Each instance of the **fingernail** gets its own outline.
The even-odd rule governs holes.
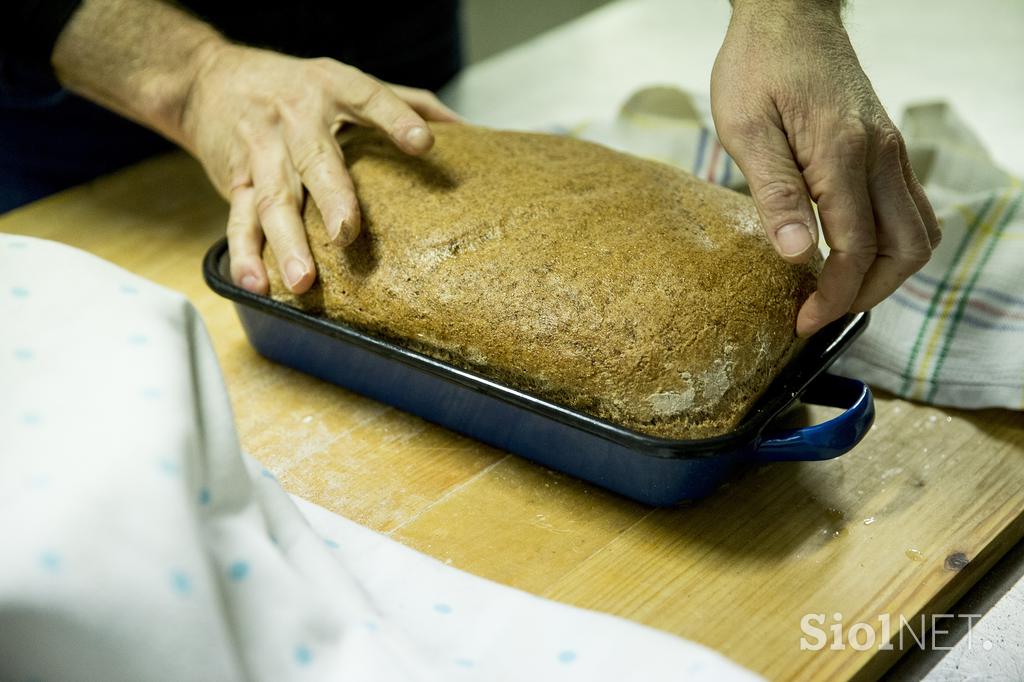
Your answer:
[[[333,243],[343,245],[347,244],[352,240],[355,233],[353,226],[353,216],[347,211],[338,224],[338,229],[332,238]]]
[[[285,273],[288,284],[290,288],[294,288],[303,278],[307,272],[305,265],[297,258],[292,258],[287,263],[285,269]]]
[[[798,223],[791,223],[780,228],[776,233],[776,240],[782,254],[786,256],[794,256],[802,254],[805,251],[813,244],[813,240],[809,231],[805,225]]]
[[[408,145],[418,149],[424,148],[429,144],[430,138],[430,132],[424,126],[414,126],[405,133],[405,139]]]
[[[349,243],[352,239],[353,230],[351,222],[347,217],[342,223],[335,241],[346,243],[345,244]]]
[[[328,224],[327,230],[329,239],[333,242],[337,241],[344,230],[344,220],[340,220],[335,216]]]
[[[257,277],[251,274],[247,274],[242,277],[241,282],[242,288],[254,293],[258,293],[259,281]]]
[[[818,331],[818,327],[808,322],[798,320],[796,331],[798,338],[808,338]]]

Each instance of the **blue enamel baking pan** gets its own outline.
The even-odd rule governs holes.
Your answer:
[[[666,506],[707,496],[740,467],[770,462],[827,460],[846,453],[864,437],[874,420],[874,405],[870,389],[860,381],[829,374],[824,371],[866,326],[868,314],[851,315],[818,332],[777,378],[734,431],[717,437],[697,440],[673,440],[646,435],[539,398],[328,319],[317,317],[235,286],[230,280],[226,239],[210,248],[204,260],[204,278],[215,292],[233,301],[251,345],[267,358],[393,406],[489,444],[650,505]],[[772,430],[771,421],[799,401],[844,409],[843,413],[821,424],[789,430]]]

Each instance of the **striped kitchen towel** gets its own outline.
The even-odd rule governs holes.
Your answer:
[[[623,105],[615,118],[589,120],[572,127],[554,127],[549,132],[561,133],[601,143],[612,148],[680,167],[707,181],[741,190],[746,189],[746,182],[733,161],[720,144],[711,123],[710,104],[708,98],[700,98],[670,86],[653,86],[636,91]]]
[[[1024,213],[1021,182],[995,165],[977,138],[944,102],[908,107],[901,124],[911,161],[937,213],[945,235],[929,264],[874,310],[870,327],[838,362],[835,371],[857,377],[900,396],[931,403],[968,408],[1001,407],[1024,410]],[[589,121],[562,132],[684,168],[709,181],[743,191],[747,187],[742,176],[713,133],[707,98],[698,98],[671,87],[651,87],[633,94],[613,121]]]
[[[856,376],[903,397],[936,404],[969,408],[1000,407],[1024,410],[1024,216],[1022,182],[997,167],[963,121],[944,102],[909,107],[901,124],[911,160],[942,225],[943,239],[929,263],[904,283],[900,289],[874,309],[872,323],[862,336],[840,360],[835,371]]]

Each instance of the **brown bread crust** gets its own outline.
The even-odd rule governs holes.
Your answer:
[[[540,134],[505,132],[452,124],[434,124],[436,147],[422,159],[407,157],[377,133],[359,129],[342,137],[344,151],[362,208],[362,233],[345,249],[331,245],[315,203],[306,201],[304,218],[318,272],[318,282],[309,293],[296,297],[285,289],[269,249],[265,249],[273,298],[337,320],[514,387],[643,433],[670,438],[704,438],[731,431],[801,344],[793,333],[797,309],[814,288],[820,260],[806,266],[787,265],[770,249],[750,198],[706,183],[681,170],[574,139]]]

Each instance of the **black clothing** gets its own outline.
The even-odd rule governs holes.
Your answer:
[[[60,88],[53,75],[50,58],[56,39],[82,0],[0,0],[0,212],[109,172],[170,148],[170,143],[154,133]],[[315,0],[228,2],[179,0],[176,4],[214,26],[229,39],[302,57],[327,56],[357,67],[381,80],[436,90],[453,77],[461,66],[461,46],[457,0],[423,0],[419,2],[319,2]]]

